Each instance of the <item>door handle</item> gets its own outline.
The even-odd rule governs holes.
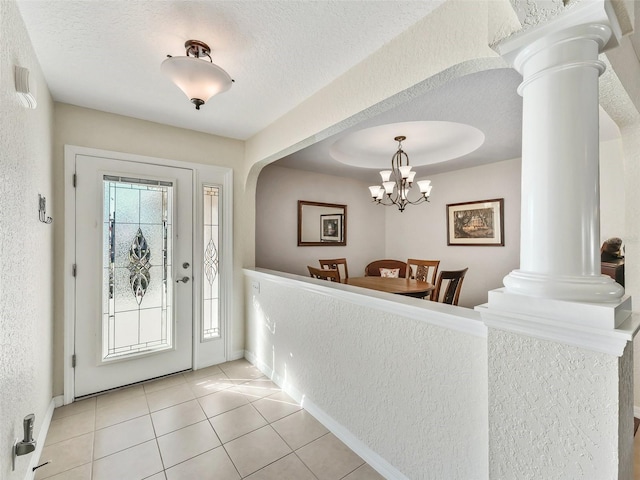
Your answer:
[[[185,276],[180,279],[176,280],[176,283],[180,282],[187,283],[189,282],[190,278],[191,277]]]

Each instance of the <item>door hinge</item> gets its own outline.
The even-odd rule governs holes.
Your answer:
[[[73,277],[76,277],[77,273],[77,266],[78,265],[74,264],[72,266],[72,273]]]
[[[74,173],[73,176],[73,187],[75,188],[77,185],[77,174]]]
[[[76,354],[73,354],[72,357],[72,368],[75,368],[76,366]]]

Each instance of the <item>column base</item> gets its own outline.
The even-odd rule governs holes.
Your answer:
[[[482,319],[487,327],[516,333],[609,354],[620,356],[628,342],[632,340],[640,328],[640,314],[632,314],[631,297],[627,296],[614,302],[600,303],[588,303],[546,298],[538,298],[528,295],[515,294],[504,288],[490,291],[487,304],[476,306],[475,310],[481,314]]]
[[[608,276],[556,276],[527,272],[520,270],[514,270],[504,278],[503,282],[508,292],[523,295],[570,301],[596,303],[605,303],[618,302],[624,294],[624,288]]]

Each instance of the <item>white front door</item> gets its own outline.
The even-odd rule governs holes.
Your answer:
[[[76,247],[75,310],[75,397],[85,395],[192,368],[193,316],[193,170],[92,156],[76,155],[77,178],[75,210]]]

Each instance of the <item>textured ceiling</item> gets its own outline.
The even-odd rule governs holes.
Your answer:
[[[298,0],[276,1],[158,1],[124,0],[94,1],[18,0],[18,4],[54,100],[90,108],[233,138],[246,139],[265,127],[358,63],[439,6],[445,0],[395,1],[316,1]],[[196,38],[209,44],[214,62],[226,70],[236,82],[230,90],[213,98],[197,112],[181,91],[160,73],[160,65],[167,55],[184,55],[184,41]]]
[[[17,0],[35,50],[54,100],[66,103],[232,138],[247,139],[299,104],[438,7],[444,0],[393,1],[387,0],[269,0],[219,1],[111,0],[107,1],[75,0]],[[278,161],[278,165],[377,182],[377,169],[365,169],[341,164],[330,158],[329,147],[342,135],[362,129],[390,123],[428,120],[458,122],[474,126],[485,134],[485,143],[472,153],[449,161],[416,168],[418,175],[426,175],[518,157],[521,151],[521,118],[522,100],[515,91],[521,77],[513,69],[496,69],[464,76]],[[202,40],[210,45],[214,62],[226,70],[236,82],[230,90],[214,97],[198,112],[178,88],[160,73],[160,65],[167,55],[184,55],[184,42],[189,39]],[[614,138],[618,129],[609,118],[600,116],[605,138]],[[394,153],[396,145],[390,140],[388,157]],[[559,0],[548,0],[554,6]]]

